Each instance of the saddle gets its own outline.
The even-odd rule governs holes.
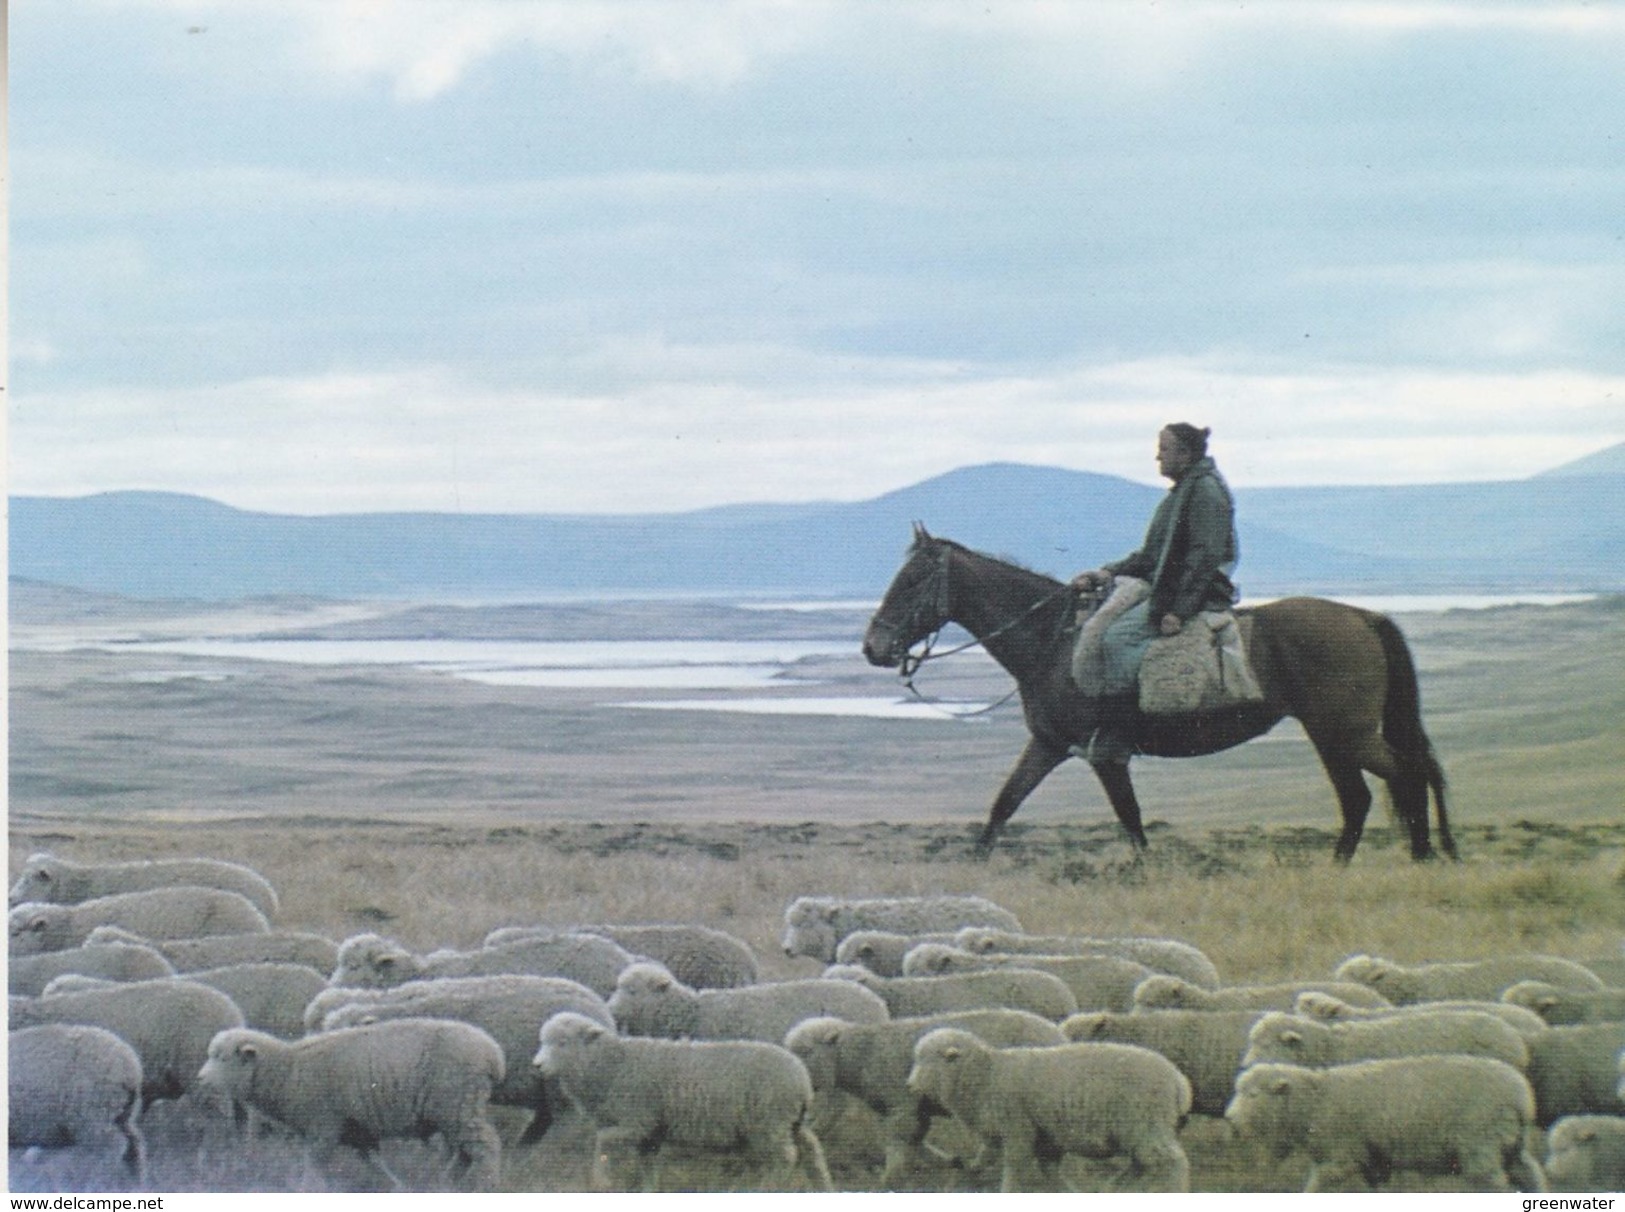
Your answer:
[[[1155,638],[1147,647],[1139,672],[1138,706],[1146,715],[1190,715],[1262,701],[1264,696],[1245,654],[1253,619],[1227,610],[1198,613],[1176,636]],[[1114,620],[1149,596],[1149,584],[1137,578],[1117,577],[1109,594],[1081,603],[1072,657],[1072,680],[1084,694],[1097,694],[1103,680],[1103,634]]]

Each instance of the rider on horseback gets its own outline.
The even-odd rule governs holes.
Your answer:
[[[1093,764],[1126,764],[1135,751],[1132,739],[1140,664],[1152,639],[1179,634],[1186,622],[1203,611],[1228,611],[1239,596],[1230,578],[1238,558],[1233,496],[1206,450],[1210,430],[1176,422],[1160,430],[1157,457],[1159,472],[1173,484],[1153,515],[1141,548],[1125,557],[1078,575],[1072,583],[1079,590],[1097,593],[1109,587],[1116,576],[1133,577],[1148,582],[1149,594],[1106,627],[1102,637],[1102,681],[1098,686],[1080,686],[1081,691],[1101,698],[1103,722],[1080,755]]]

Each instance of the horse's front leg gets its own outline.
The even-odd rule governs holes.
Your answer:
[[[990,853],[1002,828],[1024,800],[1067,756],[1066,748],[1052,746],[1035,737],[1030,740],[994,801],[988,821],[978,838],[976,849],[979,856],[985,857]]]
[[[1135,850],[1145,850],[1148,846],[1148,840],[1143,830],[1141,812],[1126,762],[1098,762],[1091,765]]]

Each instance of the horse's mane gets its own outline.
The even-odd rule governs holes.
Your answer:
[[[1023,561],[1002,553],[997,555],[976,550],[954,540],[938,536],[932,535],[923,541],[952,548],[962,553],[981,559],[1004,565],[1032,576],[1057,585],[1062,583],[1058,578],[1032,568]]]

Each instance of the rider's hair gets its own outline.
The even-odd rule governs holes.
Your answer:
[[[1172,433],[1184,448],[1198,458],[1206,455],[1208,438],[1212,430],[1205,427],[1201,428],[1182,422],[1168,424],[1164,428],[1165,432]]]

